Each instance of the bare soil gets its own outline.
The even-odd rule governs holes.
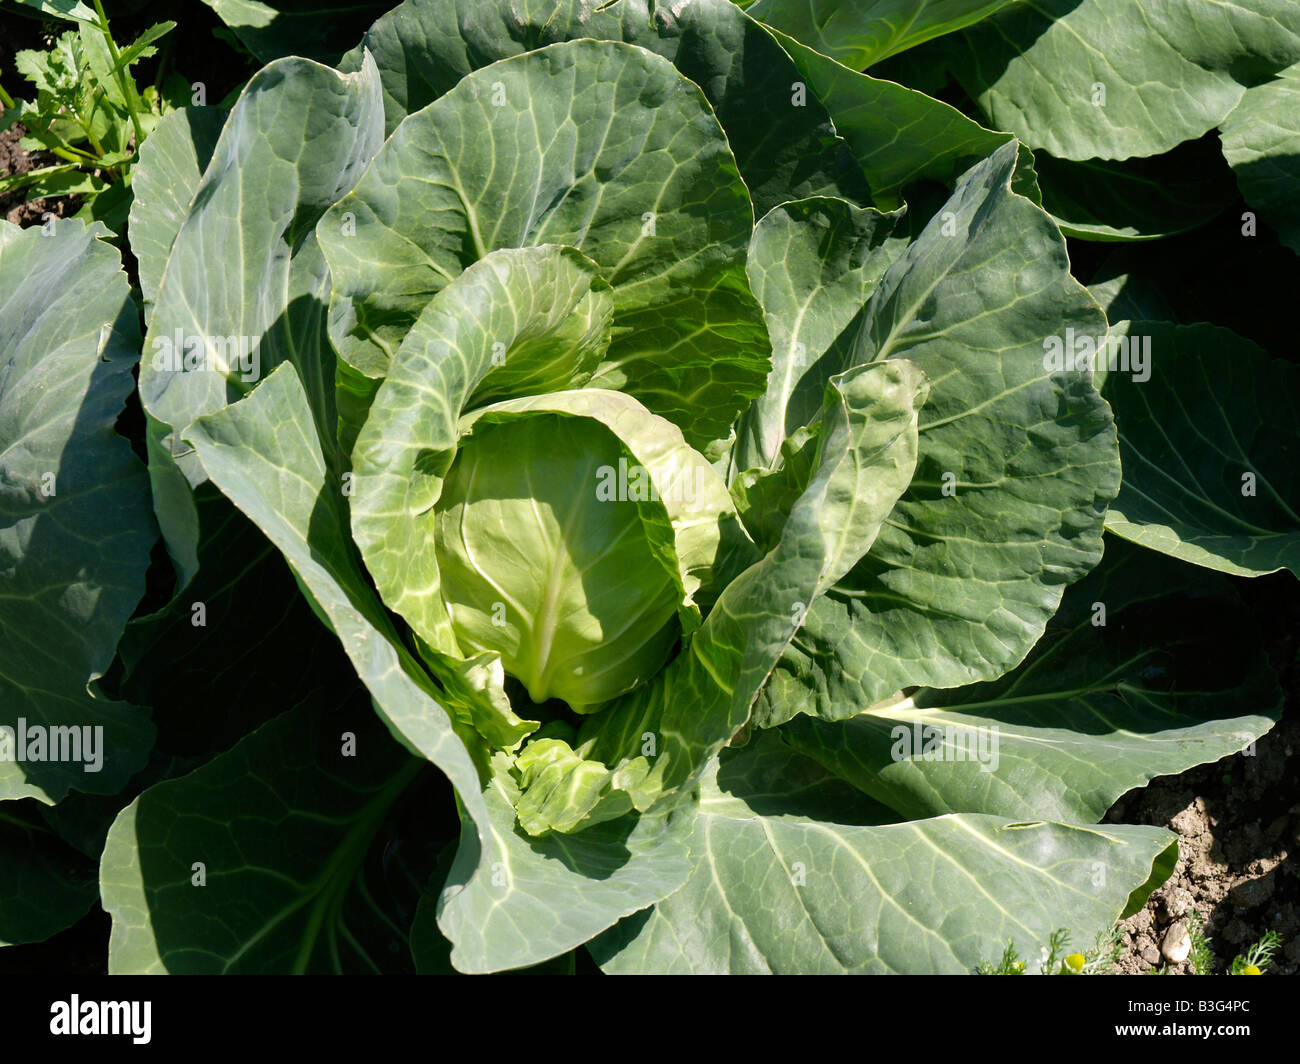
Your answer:
[[[80,208],[81,196],[46,197],[24,202],[27,189],[18,189],[6,195],[0,195],[0,214],[8,222],[24,227],[42,224],[47,213],[61,219],[71,216]],[[18,145],[27,132],[20,123],[0,133],[0,176],[22,174],[42,166],[50,165],[59,161],[48,152],[25,152]]]

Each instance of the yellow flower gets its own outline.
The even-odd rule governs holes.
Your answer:
[[[1258,975],[1262,974],[1260,969],[1254,965],[1248,965],[1243,968],[1242,974],[1247,975]]]
[[[1076,952],[1069,955],[1065,958],[1066,965],[1076,973],[1082,970],[1086,962],[1086,958],[1081,954]]]

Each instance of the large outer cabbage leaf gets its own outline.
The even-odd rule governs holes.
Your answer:
[[[24,231],[0,220],[0,870],[0,946],[41,941],[80,919],[95,901],[93,868],[42,819],[46,804],[69,799],[69,791],[115,795],[147,758],[155,730],[146,709],[93,694],[88,685],[108,669],[125,622],[144,591],[149,549],[158,534],[149,511],[146,470],[113,428],[132,386],[131,370],[138,357],[138,328],[117,252],[103,240],[108,230],[68,220]]]
[[[1043,148],[1062,159],[1122,159],[1160,154],[1219,125],[1242,100],[1247,88],[1300,60],[1300,8],[1290,0],[1241,0],[1227,5],[1199,0],[1167,0],[1149,5],[1128,0],[1044,0],[1010,5],[968,29],[927,46],[940,50],[966,91],[975,98],[994,125],[1009,129],[1033,149]]]
[[[160,274],[141,367],[140,394],[149,421],[148,438],[155,512],[183,585],[195,575],[199,528],[191,490],[205,479],[204,469],[178,436],[197,416],[219,409],[245,393],[282,361],[294,364],[313,397],[313,410],[332,441],[335,423],[334,360],[325,331],[324,304],[330,277],[312,228],[322,212],[353,184],[383,139],[378,76],[372,62],[350,76],[306,60],[289,57],[264,67],[246,86],[225,125]],[[173,165],[172,152],[159,151],[154,165]],[[146,276],[158,269],[152,256]],[[151,247],[167,242],[159,233]]]
[[[704,781],[699,821],[692,848],[694,872],[683,888],[653,909],[630,918],[592,943],[592,952],[608,973],[970,973],[980,961],[999,954],[1008,942],[1041,942],[1062,926],[1080,940],[1115,920],[1135,896],[1144,901],[1154,867],[1167,876],[1177,853],[1170,834],[1162,829],[1143,826],[1083,826],[982,815],[952,815],[899,823],[878,806],[846,797],[843,783],[766,734],[743,750],[725,752]]]
[[[0,602],[0,799],[31,797],[52,804],[72,790],[114,794],[145,761],[155,733],[145,710],[92,695],[87,685],[108,669],[124,625],[144,591],[144,576],[156,529],[149,513],[145,469],[113,426],[132,387],[131,369],[138,359],[139,328],[117,251],[100,238],[110,235],[102,227],[61,220],[51,231],[0,223]],[[76,745],[61,757],[43,740],[38,750],[30,743],[57,727]]]
[[[812,608],[765,691],[758,713],[761,724],[779,724],[802,711],[829,718],[844,718],[910,684],[946,687],[999,676],[1024,658],[1055,611],[1065,588],[1100,561],[1103,516],[1120,483],[1114,423],[1086,368],[1054,369],[1048,356],[1053,342],[1078,335],[1105,336],[1106,320],[1091,297],[1069,274],[1064,241],[1043,209],[1011,191],[1017,148],[1006,144],[973,170],[913,244],[885,271],[855,326],[851,363],[903,357],[919,365],[934,383],[920,423],[918,471],[867,555]]]
[[[1136,374],[1124,365],[1106,374],[1102,391],[1116,411],[1125,474],[1121,490],[1106,518],[1109,531],[1149,548],[1197,565],[1240,576],[1255,576],[1285,568],[1300,575],[1300,367],[1268,356],[1262,348],[1226,329],[1204,323],[1184,326],[1141,321],[1114,323],[1111,338],[1126,342],[1129,365],[1139,357],[1143,370]]]

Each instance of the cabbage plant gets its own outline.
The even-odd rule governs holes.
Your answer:
[[[100,898],[111,919],[114,972],[490,971],[571,964],[579,947],[607,972],[957,972],[1063,926],[1086,940],[1143,902],[1171,871],[1177,848],[1165,830],[1099,822],[1126,790],[1247,747],[1277,720],[1281,697],[1246,610],[1224,577],[1295,568],[1296,369],[1211,323],[1143,322],[1112,289],[1075,279],[1064,235],[1122,240],[1132,202],[1108,220],[1069,160],[1165,151],[1222,123],[1229,161],[1233,109],[1258,105],[1225,74],[1250,59],[1266,78],[1300,59],[1300,25],[1269,0],[1246,2],[1288,24],[1283,36],[1222,33],[1180,126],[1143,106],[1149,85],[1122,86],[1115,110],[1042,115],[1023,104],[1036,43],[1124,4],[934,5],[903,25],[889,5],[839,5],[828,23],[797,2],[707,0],[404,0],[332,65],[290,54],[270,59],[227,111],[204,106],[166,115],[140,152],[128,238],[139,268],[136,294],[98,228],[0,229],[0,440],[7,507],[0,685],[5,720],[102,735],[103,764],[0,757],[0,792],[25,830],[7,858],[21,903],[0,904],[0,942],[41,941]],[[998,82],[962,48],[1002,31],[1016,53]],[[139,389],[138,455],[112,426],[131,388]],[[1199,378],[1226,351],[1239,383],[1225,394]],[[936,98],[950,68],[971,97],[966,112]],[[1204,209],[1163,206],[1136,236]],[[64,851],[91,870],[72,880],[53,869]]]

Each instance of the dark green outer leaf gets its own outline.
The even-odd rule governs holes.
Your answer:
[[[123,675],[109,674],[121,697],[152,709],[157,735],[148,764],[134,775],[123,792],[114,796],[72,795],[44,811],[45,820],[78,851],[98,860],[109,829],[121,809],[150,785],[180,776],[226,750],[256,728],[303,701],[323,695],[333,698],[358,687],[356,674],[327,625],[322,624],[280,554],[210,481],[194,492],[202,531],[198,576],[161,609],[129,621],[118,648]]]
[[[155,708],[159,749],[184,757],[205,756],[227,749],[243,735],[310,696],[337,692],[344,685],[356,683],[354,671],[338,650],[337,639],[313,612],[313,607],[273,544],[209,482],[195,492],[203,537],[199,545],[199,574],[164,609],[129,622],[118,649],[125,670],[120,689],[125,698]]]
[[[1240,576],[1256,576],[1285,567],[1300,575],[1300,367],[1268,356],[1261,348],[1225,329],[1205,323],[1186,326],[1155,322],[1118,322],[1111,334],[1142,346],[1149,380],[1140,380],[1123,366],[1106,374],[1102,391],[1115,410],[1124,470],[1123,485],[1107,516],[1107,528],[1117,535],[1191,563]]]
[[[1150,240],[1194,229],[1211,220],[1237,199],[1236,188],[1219,159],[1219,148],[1212,137],[1183,144],[1162,156],[1119,162],[1092,160],[1073,162],[1057,159],[1041,151],[1036,155],[1035,167],[1043,193],[1043,204],[1068,236],[1101,241]]]
[[[860,74],[774,30],[768,30],[798,66],[809,91],[829,113],[838,133],[846,140],[871,187],[874,204],[884,210],[898,207],[907,186],[924,178],[950,184],[970,166],[1012,140],[1011,134],[990,131],[949,105],[900,84]],[[1031,196],[1032,168],[1027,168],[1017,183],[1017,191]]]
[[[836,724],[798,717],[780,732],[794,747],[906,817],[919,818],[952,812],[1041,817],[1070,822],[1097,822],[1118,797],[1160,775],[1172,775],[1238,751],[1273,726],[1281,712],[1281,692],[1249,613],[1225,581],[1109,537],[1103,564],[1068,591],[1047,633],[1020,667],[997,681],[947,691],[923,689]]]
[[[327,8],[312,0],[216,0],[204,0],[263,64],[287,56],[302,56],[332,65],[344,50],[351,46],[373,20],[391,6],[391,0],[336,0]]]
[[[1099,272],[1088,286],[1089,292],[1099,302],[1109,321],[1119,321],[1130,319],[1176,321],[1178,316],[1160,280],[1150,272],[1135,270],[1126,273],[1122,264],[1103,263]]]
[[[753,17],[853,69],[859,70],[931,39],[963,28],[1006,6],[1011,0],[758,0],[746,10]]]
[[[64,19],[68,21],[98,23],[98,18],[93,8],[79,0],[17,0],[17,2],[30,9],[41,12],[42,14]]]
[[[406,931],[385,908],[392,896],[376,873],[384,843],[382,824],[422,766],[387,734],[363,695],[342,712],[330,712],[325,700],[308,702],[278,717],[189,775],[150,787],[119,815],[109,835],[100,871],[104,908],[114,917],[109,968],[115,974],[378,973],[411,968],[404,946]],[[348,737],[355,743],[354,753],[345,753]]]
[[[35,802],[6,802],[0,806],[0,866],[5,870],[0,882],[0,947],[42,941],[76,922],[92,907],[97,897],[94,865],[57,837],[40,819]]]
[[[29,797],[55,802],[71,789],[114,794],[146,758],[153,731],[144,710],[90,696],[86,685],[108,668],[124,624],[143,592],[149,550],[156,537],[144,469],[113,426],[132,387],[131,369],[139,356],[138,324],[117,250],[100,240],[108,231],[63,220],[49,233],[0,223],[0,601],[0,724],[17,733],[19,719],[34,727],[61,727],[102,729],[103,765],[97,772],[81,761],[26,761],[26,751],[8,750],[0,765],[0,798]]]

